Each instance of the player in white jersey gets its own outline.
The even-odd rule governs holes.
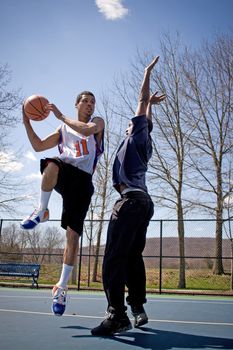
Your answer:
[[[70,127],[65,124],[63,124],[60,130],[61,136],[61,141],[59,144],[59,148],[60,154],[59,158],[65,162],[71,164],[76,167],[88,173],[93,174],[95,167],[97,161],[99,156],[102,152],[96,141],[95,135],[85,136],[78,133]],[[91,122],[93,118],[89,121]]]
[[[36,225],[49,219],[48,203],[53,189],[60,193],[63,199],[63,207],[61,221],[61,225],[66,231],[66,244],[63,257],[63,265],[60,279],[53,289],[53,300],[52,309],[55,315],[62,315],[65,310],[67,286],[69,278],[75,262],[79,247],[79,239],[83,230],[83,224],[94,190],[92,182],[92,176],[98,159],[103,152],[104,120],[99,117],[92,117],[95,107],[95,96],[90,91],[84,91],[78,95],[75,105],[77,112],[77,119],[75,120],[65,117],[55,105],[50,103],[45,107],[49,110],[52,111],[57,118],[62,121],[62,125],[56,129],[54,133],[41,140],[33,129],[30,120],[23,111],[23,120],[28,137],[34,150],[38,152],[57,146],[60,153],[58,157],[41,159],[41,167],[42,179],[40,201],[37,209],[28,217],[21,222],[21,228],[28,230],[33,229]]]

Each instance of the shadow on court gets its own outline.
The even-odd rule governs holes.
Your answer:
[[[233,339],[219,338],[206,336],[194,335],[182,333],[171,331],[166,331],[158,330],[146,327],[141,327],[140,330],[144,332],[126,332],[116,335],[118,336],[104,337],[101,338],[109,338],[115,341],[120,343],[142,348],[142,349],[161,350],[168,350],[176,348],[185,349],[228,349],[233,350]],[[86,330],[91,328],[79,326],[68,326],[66,327],[60,327],[62,328],[75,329],[77,330],[84,329]],[[73,338],[94,338],[94,336],[90,335],[74,335]],[[104,344],[103,347],[104,350]]]

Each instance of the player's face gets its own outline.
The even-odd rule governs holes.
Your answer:
[[[76,106],[80,115],[86,116],[86,117],[90,118],[93,113],[94,113],[95,105],[95,98],[91,95],[82,95],[82,96],[79,102]]]
[[[130,135],[132,131],[133,125],[132,121],[130,121],[128,125],[128,127],[125,132],[126,136],[129,136]]]

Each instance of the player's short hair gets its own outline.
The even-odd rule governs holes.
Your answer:
[[[88,91],[83,91],[80,93],[79,94],[76,99],[75,105],[77,105],[81,99],[83,95],[89,95],[94,97],[95,98],[94,94],[92,92]]]

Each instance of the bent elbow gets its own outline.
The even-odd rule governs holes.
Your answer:
[[[40,152],[41,150],[37,147],[33,147],[33,150],[36,152]]]
[[[33,150],[36,152],[40,152],[44,151],[44,148],[40,145],[33,145]]]

